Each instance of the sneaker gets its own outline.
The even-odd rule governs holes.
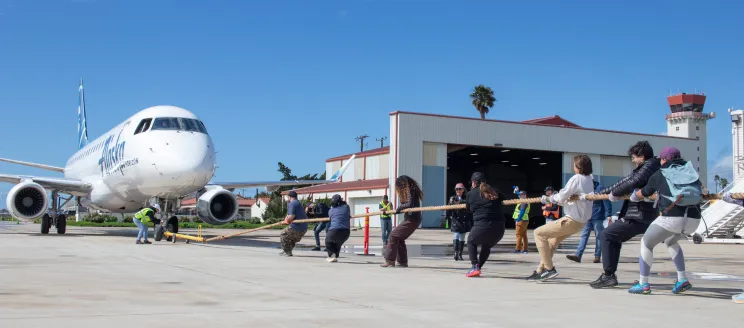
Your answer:
[[[143,244],[142,241],[138,240],[137,239],[136,244]]]
[[[692,286],[690,282],[686,279],[685,279],[681,282],[675,280],[675,285],[672,289],[673,294],[678,294],[683,292],[691,288]]]
[[[613,287],[617,285],[618,284],[616,276],[614,274],[610,275],[607,275],[603,273],[599,278],[591,283],[590,284],[591,287],[596,289],[601,288]]]
[[[593,263],[601,263],[601,257],[595,257],[593,261]]]
[[[744,293],[739,293],[741,294],[733,295],[732,297],[732,301],[737,304],[744,304]]]
[[[480,268],[480,266],[476,264],[477,265],[473,265],[473,267],[467,272],[466,277],[479,277],[481,273]]]
[[[517,254],[521,252],[521,251],[516,249],[512,252],[515,254]]]
[[[528,253],[528,251],[526,250],[524,251],[522,251],[523,256],[524,255],[527,255]]]
[[[395,267],[395,263],[393,262],[384,261],[386,262],[380,265],[382,267]]]
[[[572,261],[579,263],[581,263],[581,258],[575,255],[566,255],[566,258]]]
[[[332,257],[329,257],[325,260],[330,263],[334,262],[337,262],[337,258],[334,256],[330,256]]]
[[[408,266],[408,264],[406,263],[402,263],[398,262],[397,265],[399,267],[407,268]]]
[[[525,279],[528,281],[536,281],[540,279],[541,273],[536,272],[538,271],[533,271],[533,272],[530,276]]]
[[[315,247],[310,250],[315,251],[319,251],[322,249],[318,246]]]
[[[282,251],[282,252],[278,254],[281,256],[285,256],[289,257],[293,256],[292,252],[290,251],[291,252]]]
[[[557,276],[559,274],[554,266],[552,269],[548,270],[542,272],[539,279],[541,281],[545,281],[553,278]]]
[[[143,243],[144,244],[151,244],[153,243],[148,240],[144,240]]]
[[[649,294],[651,293],[651,289],[649,284],[647,283],[642,284],[636,280],[636,284],[628,290],[629,293],[634,294]]]

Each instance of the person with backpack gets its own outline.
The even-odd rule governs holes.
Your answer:
[[[664,242],[676,267],[677,279],[671,291],[676,294],[686,291],[693,286],[686,278],[684,256],[678,241],[695,231],[700,224],[701,212],[700,204],[703,199],[703,192],[698,173],[691,162],[683,160],[679,150],[674,147],[665,147],[659,155],[661,165],[661,169],[652,175],[645,187],[634,191],[630,197],[632,202],[638,202],[642,199],[657,193],[657,208],[660,212],[660,216],[653,221],[644,234],[641,241],[640,270],[640,281],[627,291],[633,294],[651,294],[651,289],[648,282],[651,267],[653,263],[653,248],[660,243]]]
[[[314,234],[316,245],[312,250],[315,251],[321,251],[320,244],[320,238],[319,236],[321,231],[325,230],[327,236],[328,232],[328,228],[330,225],[328,220],[324,222],[320,222],[314,226]],[[323,202],[319,202],[314,205],[314,218],[327,218],[329,215],[329,209],[327,205]]]

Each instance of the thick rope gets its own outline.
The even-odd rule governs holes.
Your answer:
[[[460,204],[456,205],[451,205],[435,206],[412,208],[402,210],[396,213],[405,213],[431,211],[454,210],[461,209],[465,209],[466,204]],[[284,221],[227,235],[219,236],[202,240],[208,242],[227,239],[249,233],[267,229],[278,226],[285,225]],[[534,197],[532,198],[523,198],[506,200],[501,203],[504,205],[513,205],[527,203],[541,203],[541,197]],[[589,201],[600,200],[609,200],[609,194],[588,194],[584,197]],[[312,219],[295,220],[293,223],[301,223],[324,222],[330,221],[330,218],[316,218]],[[360,218],[368,216],[375,216],[383,214],[383,212],[372,212],[353,215],[349,218]],[[709,194],[703,196],[703,200],[717,200],[722,199],[722,194]],[[732,199],[744,199],[744,193],[731,193]],[[575,201],[580,200],[579,194],[569,197],[569,201]],[[616,198],[625,200],[630,198],[628,194]],[[656,194],[647,198],[651,200],[656,200]],[[175,238],[179,234],[173,234]]]

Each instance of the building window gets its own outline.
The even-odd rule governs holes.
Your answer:
[[[679,127],[677,125],[676,130],[677,131],[679,131]]]
[[[699,156],[697,159],[698,163],[700,160]]]
[[[701,150],[700,149],[699,145],[697,148],[697,151]]]
[[[696,130],[700,131],[699,130],[699,126],[696,126]]]

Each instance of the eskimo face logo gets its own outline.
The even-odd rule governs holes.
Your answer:
[[[129,124],[128,121],[121,129],[114,140],[114,135],[109,136],[106,140],[102,148],[101,158],[99,160],[99,165],[101,169],[102,177],[107,172],[116,167],[124,158],[124,153],[126,142],[127,141],[121,140],[121,135],[124,130]]]

